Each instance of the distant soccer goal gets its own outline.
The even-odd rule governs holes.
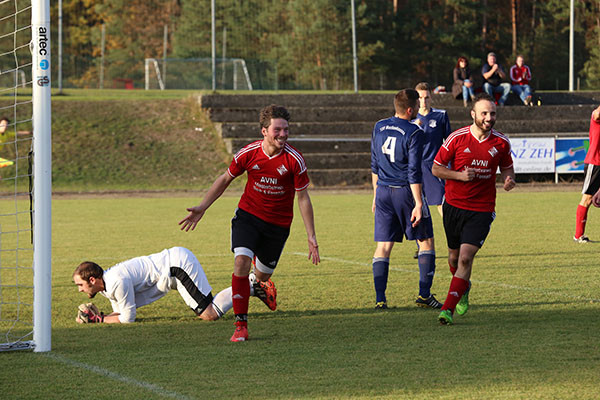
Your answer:
[[[162,90],[169,89],[212,89],[212,58],[195,58],[187,59],[169,58],[165,59],[147,58],[145,62],[145,90],[158,89]],[[238,58],[216,59],[216,83],[217,89],[240,90],[254,90],[245,60]]]
[[[49,351],[51,335],[51,251],[50,207],[51,195],[50,44],[50,17],[48,0],[0,0],[0,280],[0,351],[30,349],[39,352]]]

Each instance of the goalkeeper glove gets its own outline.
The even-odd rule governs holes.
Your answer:
[[[104,313],[100,312],[100,310],[92,303],[83,304],[79,305],[78,310],[77,321],[81,323],[100,323],[104,322]]]

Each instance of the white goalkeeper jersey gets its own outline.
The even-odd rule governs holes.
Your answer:
[[[103,277],[106,290],[100,293],[109,299],[114,312],[119,313],[119,319],[121,323],[127,323],[134,322],[136,317],[136,309],[153,302],[164,296],[170,290],[170,273],[171,267],[179,267],[187,270],[194,269],[199,276],[199,289],[204,293],[210,293],[211,288],[199,263],[191,252],[187,248],[175,247],[170,249],[166,249],[159,253],[138,257],[119,263],[105,271]]]

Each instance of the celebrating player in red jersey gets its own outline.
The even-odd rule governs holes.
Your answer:
[[[590,241],[588,237],[584,235],[589,208],[592,203],[592,197],[600,188],[600,106],[592,112],[589,133],[589,148],[584,161],[584,174],[585,176],[581,200],[577,208],[576,215],[576,227],[575,234],[573,238],[575,242],[582,243],[586,243]]]
[[[294,194],[298,192],[298,204],[304,223],[308,238],[308,257],[316,266],[320,261],[315,231],[313,208],[307,189],[309,182],[305,162],[301,154],[287,143],[289,131],[289,112],[282,106],[270,105],[261,110],[260,121],[263,138],[244,147],[235,155],[227,171],[217,178],[199,205],[188,209],[189,215],[180,222],[181,229],[186,231],[193,230],[211,204],[218,199],[234,179],[246,171],[248,176],[247,183],[232,222],[231,235],[232,250],[235,256],[232,289],[233,306],[236,319],[236,329],[230,341],[236,342],[248,340],[247,318],[250,287],[248,279],[253,259],[255,263],[255,273],[258,280],[265,283],[266,289],[265,296],[270,296],[275,304],[276,290],[270,278],[274,271],[288,236],[293,215]]]
[[[492,97],[486,94],[480,94],[475,97],[471,114],[474,124],[457,130],[448,137],[436,156],[432,170],[434,175],[446,181],[446,192],[443,207],[443,220],[448,246],[448,262],[453,275],[447,297],[438,318],[441,324],[452,324],[454,309],[460,316],[467,312],[468,306],[469,281],[474,257],[485,241],[495,216],[496,180],[496,170],[500,168],[505,190],[509,191],[515,187],[515,178],[509,139],[493,128],[496,118],[496,106]]]

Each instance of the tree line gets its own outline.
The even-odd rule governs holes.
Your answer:
[[[494,51],[506,70],[512,65],[517,54],[523,54],[534,75],[533,88],[550,90],[568,88],[569,54],[569,0],[356,0],[356,14],[359,84],[360,90],[397,89],[425,80],[434,85],[451,86],[452,70],[459,56],[466,56],[473,68],[480,68],[489,51]],[[353,86],[353,68],[350,0],[216,0],[216,57],[243,58],[246,62],[256,88],[350,90]],[[96,87],[101,51],[101,25],[105,26],[104,45],[106,82],[116,78],[133,79],[139,87],[143,79],[143,60],[150,57],[163,58],[164,26],[167,26],[167,56],[172,59],[211,57],[211,0],[63,0],[63,75],[69,86]],[[600,89],[600,0],[575,0],[575,75],[581,79],[581,89]],[[52,2],[52,16],[54,57],[56,57],[58,3]]]

